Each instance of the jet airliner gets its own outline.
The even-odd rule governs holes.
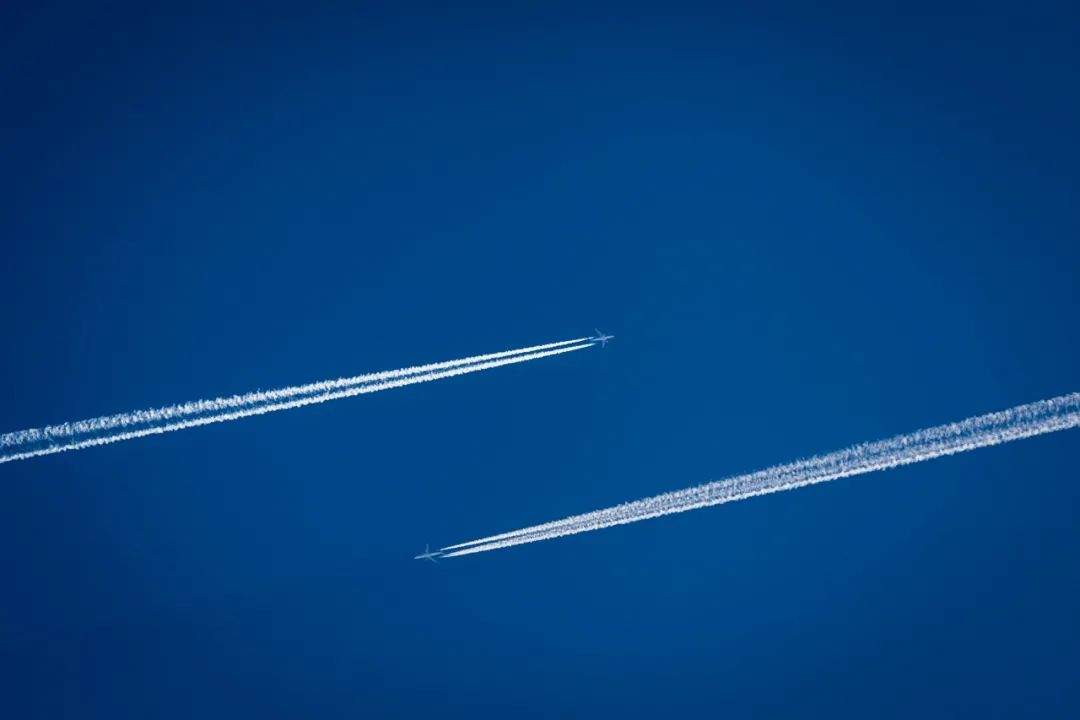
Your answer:
[[[430,547],[426,543],[424,552],[414,557],[414,559],[421,560],[425,559],[437,564],[436,557],[442,556],[442,551],[436,551],[434,552],[430,551]]]
[[[589,338],[591,341],[600,343],[602,347],[606,347],[607,342],[615,338],[613,335],[607,335],[598,329],[595,329],[596,336]]]

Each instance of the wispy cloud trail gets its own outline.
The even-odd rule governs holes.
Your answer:
[[[858,445],[836,452],[649,498],[443,548],[445,558],[483,552],[585,532],[797,488],[845,477],[878,471],[1078,426],[1080,422],[1080,392],[1067,395],[920,431],[886,440]]]
[[[0,463],[101,445],[246,417],[452,377],[593,347],[588,337],[461,359],[279,389],[108,416],[41,428],[10,433],[0,436]]]

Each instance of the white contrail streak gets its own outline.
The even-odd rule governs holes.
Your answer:
[[[604,509],[443,548],[445,558],[488,551],[631,523],[650,518],[732,502],[756,496],[793,489],[840,478],[873,472],[1073,427],[1080,425],[1080,392],[1067,395],[920,431],[887,440],[864,444],[828,454]]]
[[[98,433],[109,430],[239,409],[300,396],[326,392],[361,384],[380,381],[498,359],[514,355],[536,352],[583,342],[588,338],[580,338],[575,340],[564,341],[442,362],[288,387],[275,390],[255,392],[227,397],[196,401],[159,408],[106,416],[41,428],[13,432],[0,436],[0,449],[85,434]]]
[[[0,436],[0,463],[100,445],[303,406],[446,378],[565,353],[592,347],[587,338],[578,339],[438,363],[231,397],[199,401],[156,409],[102,417],[38,429],[15,432]]]

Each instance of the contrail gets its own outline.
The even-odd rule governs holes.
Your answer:
[[[593,347],[588,338],[577,339],[455,360],[249,394],[193,402],[161,408],[102,417],[38,429],[19,431],[0,436],[0,463],[100,445],[303,406],[446,378]]]
[[[612,507],[551,522],[442,548],[444,558],[488,551],[580,533],[725,503],[923,461],[1073,427],[1080,425],[1080,392],[918,431],[886,440],[858,445],[828,454]]]
[[[584,342],[588,337],[574,340],[564,341],[460,359],[295,386],[207,400],[201,400],[159,408],[101,417],[37,429],[18,431],[0,436],[0,449],[40,441],[100,432],[108,430],[238,409],[300,396],[326,392],[356,385],[446,369],[457,366],[484,362],[514,355],[541,351]]]

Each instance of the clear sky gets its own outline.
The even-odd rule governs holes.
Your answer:
[[[369,717],[373,718],[1080,716],[1077,431],[632,526],[431,565],[410,560],[424,546],[458,542],[1079,389],[1080,311],[1080,23],[1075,10],[1006,3],[783,6],[536,4],[544,9],[311,2],[252,7],[15,1],[0,7],[0,301],[6,330],[0,357],[0,431],[578,337],[597,326],[618,336],[608,348],[222,425],[0,466],[0,716],[16,718]]]

